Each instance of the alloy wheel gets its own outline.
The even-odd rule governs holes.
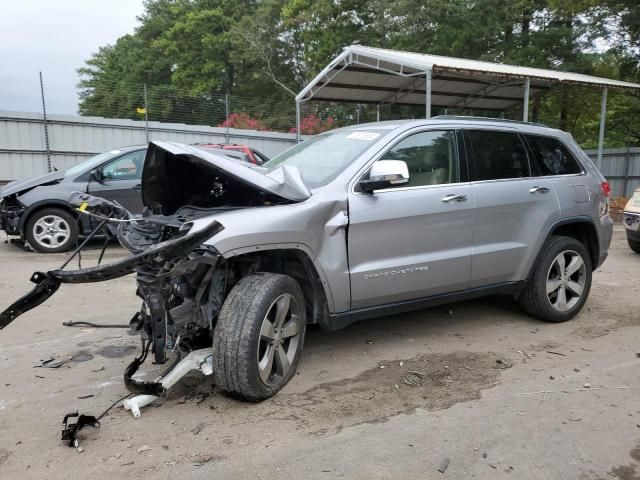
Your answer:
[[[557,310],[563,312],[571,310],[579,301],[582,296],[585,287],[586,277],[586,267],[581,255],[571,249],[558,254],[552,262],[548,272],[546,284],[546,291],[548,299],[552,306]]]
[[[71,234],[70,226],[66,220],[56,215],[46,215],[36,221],[33,226],[33,236],[36,242],[44,248],[53,249],[62,246],[69,238]]]
[[[262,322],[257,355],[259,375],[263,383],[268,386],[278,385],[287,375],[292,367],[292,364],[301,345],[302,319],[299,309],[300,308],[293,295],[285,293],[276,298],[269,308]]]

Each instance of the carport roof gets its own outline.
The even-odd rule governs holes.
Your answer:
[[[296,102],[312,100],[364,103],[424,105],[427,91],[427,72],[431,72],[431,105],[436,107],[492,110],[503,111],[522,103],[525,86],[528,78],[532,97],[547,89],[562,84],[575,84],[631,90],[640,89],[638,84],[568,72],[509,65],[473,60],[368,47],[359,45],[352,45],[347,47],[297,95]]]

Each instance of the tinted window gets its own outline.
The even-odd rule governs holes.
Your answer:
[[[402,160],[406,162],[409,172],[409,183],[404,186],[420,186],[453,183],[458,181],[457,160],[455,142],[455,135],[453,131],[428,131],[411,135],[401,141],[385,154],[381,159],[386,160]]]
[[[531,176],[525,147],[517,134],[508,132],[473,130],[467,132],[475,164],[475,180],[484,180],[516,178]]]
[[[576,174],[582,171],[581,167],[563,144],[558,139],[535,135],[527,135],[525,136],[533,154],[533,163],[534,169],[539,176],[554,175]]]
[[[106,180],[122,180],[141,179],[146,150],[139,150],[125,155],[109,163],[103,167],[103,175]]]

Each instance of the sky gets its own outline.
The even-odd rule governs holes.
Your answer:
[[[77,114],[77,84],[79,80],[76,70],[101,46],[114,43],[120,36],[133,32],[138,23],[136,17],[143,12],[142,0],[0,0],[0,110],[28,112],[42,112],[38,72],[43,71],[47,113],[56,114]]]

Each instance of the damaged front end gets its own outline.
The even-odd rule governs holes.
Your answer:
[[[16,301],[0,314],[0,329],[7,327],[19,316],[41,304],[54,294],[62,284],[90,283],[110,280],[136,273],[137,294],[142,300],[142,307],[132,320],[134,328],[141,333],[142,352],[126,369],[124,375],[125,384],[129,392],[154,398],[163,394],[167,388],[177,380],[144,382],[133,377],[150,352],[156,364],[165,364],[170,356],[176,358],[162,377],[167,377],[176,365],[204,369],[206,355],[193,355],[204,347],[211,351],[211,335],[227,289],[227,270],[225,261],[208,241],[225,228],[214,217],[216,213],[242,208],[283,204],[302,200],[310,196],[296,169],[280,169],[272,175],[188,146],[160,142],[150,144],[145,161],[142,183],[142,192],[145,209],[142,218],[135,218],[118,204],[82,193],[73,193],[68,203],[81,215],[90,215],[101,222],[89,238],[100,229],[107,229],[109,235],[116,235],[121,245],[130,251],[132,255],[109,264],[74,270],[64,268],[79,251],[84,243],[71,256],[60,269],[34,273],[30,279],[35,285],[32,291]]]

